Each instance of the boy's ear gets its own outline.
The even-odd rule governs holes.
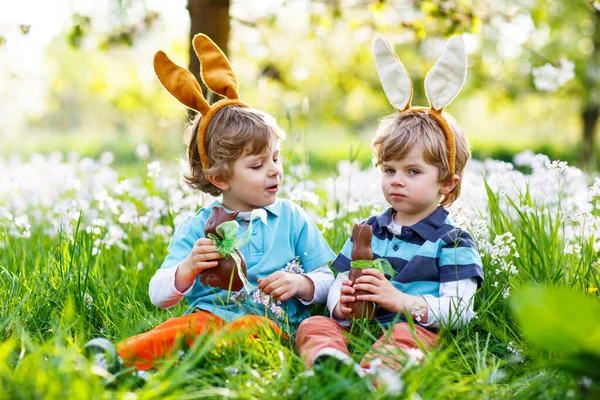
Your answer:
[[[217,177],[209,175],[205,175],[206,179],[212,184],[216,187],[220,189],[221,191],[225,191],[229,189],[230,185],[224,180],[219,177]]]
[[[445,181],[443,183],[441,188],[440,189],[440,193],[444,195],[448,194],[454,189],[461,179],[459,175],[454,175],[453,177],[449,178]]]

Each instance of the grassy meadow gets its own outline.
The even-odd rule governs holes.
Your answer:
[[[514,157],[514,164],[494,160],[470,161],[464,180],[462,197],[450,208],[452,218],[475,236],[483,261],[486,280],[476,296],[474,317],[469,325],[457,331],[441,328],[439,347],[426,354],[422,364],[408,358],[401,374],[403,388],[392,397],[382,389],[372,392],[360,378],[335,375],[313,376],[305,373],[291,341],[268,336],[252,342],[242,337],[228,338],[234,345],[223,346],[218,335],[200,337],[193,347],[158,365],[144,380],[129,369],[114,377],[92,368],[83,354],[83,344],[93,337],[104,336],[116,342],[148,330],[170,317],[182,315],[188,305],[183,303],[170,310],[159,310],[150,303],[147,284],[165,256],[168,243],[179,222],[213,199],[192,192],[180,182],[178,163],[138,159],[127,169],[114,164],[110,153],[95,160],[75,154],[34,155],[27,160],[0,158],[0,398],[21,399],[54,398],[152,398],[331,399],[386,398],[435,399],[458,398],[594,398],[600,395],[599,307],[600,181],[565,163],[551,162],[546,156],[525,152]],[[339,251],[350,233],[352,224],[386,208],[378,188],[378,172],[347,161],[338,163],[335,172],[311,171],[290,151],[281,196],[295,200],[307,210],[335,252]],[[353,329],[352,352],[358,361],[375,338],[374,328],[358,324]],[[322,305],[313,307],[314,314],[327,312]]]

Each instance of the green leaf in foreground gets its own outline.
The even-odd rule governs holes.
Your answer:
[[[574,374],[592,378],[597,382],[600,377],[600,314],[600,301],[596,298],[564,288],[540,287],[530,287],[518,291],[511,296],[510,304],[523,333],[534,347],[542,351],[561,354],[560,358],[553,358],[545,362],[546,366],[570,372]]]
[[[510,305],[524,334],[537,349],[565,354],[570,353],[583,353],[588,352],[600,356],[600,300],[565,288],[537,287],[530,287],[518,291],[511,296]]]

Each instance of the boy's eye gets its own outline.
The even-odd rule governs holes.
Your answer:
[[[258,164],[260,165],[255,165],[251,167],[251,169],[256,170],[260,169],[262,166],[262,164]]]
[[[395,170],[391,168],[388,168],[383,171],[387,174],[394,174],[396,171]]]
[[[276,163],[279,162],[279,157],[277,157],[272,160]]]
[[[420,171],[416,169],[411,169],[408,171],[409,175],[416,175],[420,173]]]

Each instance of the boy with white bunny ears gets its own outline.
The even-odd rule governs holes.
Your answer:
[[[347,316],[352,311],[347,305],[355,301],[370,301],[376,304],[375,322],[392,331],[380,337],[359,364],[365,370],[387,375],[400,368],[405,354],[419,348],[419,342],[426,348],[434,344],[437,337],[436,331],[443,323],[452,327],[468,323],[472,315],[473,296],[483,280],[481,261],[472,237],[453,223],[444,207],[451,204],[459,196],[462,173],[470,154],[468,141],[454,119],[442,112],[460,91],[466,78],[467,59],[463,41],[457,36],[450,38],[441,57],[426,76],[425,87],[430,107],[411,107],[412,84],[406,70],[388,43],[381,39],[376,40],[373,47],[378,73],[387,97],[398,112],[382,120],[373,142],[374,164],[382,170],[382,190],[391,207],[383,213],[362,222],[373,227],[372,247],[375,258],[386,258],[397,274],[390,280],[376,268],[367,268],[354,284],[348,278],[353,242],[349,239],[331,266],[339,273],[329,293],[328,306],[332,318],[315,316],[303,321],[297,332],[296,345],[309,368],[328,360],[350,365],[361,375],[362,371],[353,362],[347,347]],[[408,316],[415,321],[414,333],[404,319]],[[369,292],[363,295],[354,294],[360,290]]]

